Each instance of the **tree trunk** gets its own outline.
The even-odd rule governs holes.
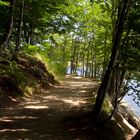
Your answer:
[[[94,78],[94,55],[96,50],[95,49],[95,44],[96,46],[95,42],[92,42],[91,47],[91,78]],[[94,39],[94,35],[92,39],[93,41]],[[94,32],[94,31],[93,30],[93,32]]]
[[[23,16],[24,4],[24,0],[22,0],[21,11],[20,12],[20,16],[18,28],[17,40],[16,44],[15,51],[18,51],[20,47],[21,43],[21,39],[22,27]]]
[[[14,13],[15,1],[17,0],[10,0],[9,13],[9,18],[7,28],[5,34],[4,33],[3,38],[0,44],[0,46],[7,47],[8,42],[12,32],[13,28],[13,19]]]
[[[30,30],[29,34],[30,40],[30,45],[34,45],[34,37],[33,39],[34,35],[33,28],[33,23],[30,23]]]
[[[71,53],[71,72],[69,73],[74,74],[75,74],[76,67],[75,60],[76,52],[76,48],[75,43],[73,38],[72,40]]]
[[[95,77],[94,76],[94,57],[93,53],[94,51],[94,47],[92,45],[92,49],[91,54],[92,58],[91,71],[91,78]]]
[[[71,54],[70,58],[71,56],[70,60],[71,58],[70,62],[71,60],[70,65],[70,73],[72,76],[73,71],[73,67],[72,66],[74,62],[72,61],[74,61],[73,58],[73,38],[72,40],[71,50]]]
[[[101,84],[99,88],[96,100],[94,111],[94,119],[95,123],[99,122],[99,118],[101,113],[103,102],[105,98],[106,93],[108,86],[111,76],[113,70],[116,63],[116,60],[118,56],[119,50],[118,46],[119,47],[122,35],[123,29],[124,24],[125,20],[128,10],[131,0],[123,0],[121,4],[121,8],[120,15],[118,15],[118,20],[117,18],[115,29],[115,33],[113,39],[112,48],[112,52],[110,60],[107,71],[106,72]]]
[[[94,77],[96,80],[97,76],[97,61],[96,59],[97,55],[96,57],[97,52],[95,51],[97,51],[96,47],[96,43],[95,42],[94,49],[94,57],[93,55],[94,63]]]
[[[89,41],[87,51],[86,62],[86,66],[85,77],[88,77],[89,67],[89,59],[90,47],[90,43]]]
[[[26,43],[29,44],[29,32],[28,27],[29,29],[28,25],[25,25],[28,23],[24,22],[23,21],[23,26],[24,36]]]
[[[82,57],[82,75],[84,78],[85,74],[85,49],[86,43],[82,44],[84,45],[83,48],[82,54],[83,52]]]
[[[82,62],[82,76],[84,77],[85,65],[85,53],[83,51]]]
[[[107,65],[107,48],[106,50],[107,46],[107,31],[105,35],[105,39],[104,52],[104,56],[103,67],[101,79],[102,80],[105,74],[106,69]]]

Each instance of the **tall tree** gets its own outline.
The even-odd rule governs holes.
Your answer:
[[[8,42],[12,32],[13,28],[13,21],[14,13],[15,1],[17,0],[10,0],[9,11],[9,18],[8,16],[9,20],[8,18],[8,24],[7,25],[5,34],[4,34],[1,43],[0,41],[0,46],[8,47],[7,46]]]
[[[112,51],[109,64],[103,79],[101,84],[99,88],[96,100],[94,111],[94,121],[97,122],[99,121],[99,118],[102,110],[102,106],[104,101],[108,86],[111,76],[112,73],[114,69],[116,64],[116,60],[118,56],[119,52],[119,48],[120,44],[123,31],[123,29],[125,21],[130,4],[131,0],[124,0],[122,1],[121,1],[118,14],[117,20],[115,24],[115,29],[113,37],[112,47]]]
[[[18,26],[17,33],[18,31],[17,36],[16,44],[15,51],[18,51],[20,47],[21,43],[21,35],[22,31],[23,19],[23,14],[24,10],[23,12],[24,8],[24,0],[22,0],[22,2],[20,10],[20,14],[18,24]]]

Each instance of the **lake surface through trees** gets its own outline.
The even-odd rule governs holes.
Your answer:
[[[133,111],[136,116],[140,117],[140,102],[137,97],[134,96],[134,91],[130,90],[129,90],[127,94],[125,95],[123,99],[125,100],[128,105],[128,107],[130,107],[132,111]],[[81,68],[78,68],[76,72],[78,74],[76,75],[82,76],[83,73]],[[67,70],[67,74],[70,74],[70,67],[68,67]]]
[[[140,117],[140,108],[135,102],[132,96],[128,96],[128,94],[124,96],[124,99],[128,105],[133,111],[135,114],[136,115],[139,117]]]

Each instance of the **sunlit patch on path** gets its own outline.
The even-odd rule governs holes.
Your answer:
[[[79,139],[80,133],[79,136],[75,135],[71,135],[70,131],[66,129],[63,123],[63,121],[64,117],[69,115],[76,114],[74,113],[79,114],[83,111],[89,110],[88,109],[88,105],[92,106],[91,97],[91,92],[97,90],[97,82],[85,78],[79,77],[75,77],[67,76],[61,83],[60,85],[45,90],[41,93],[36,94],[24,100],[24,101],[17,105],[12,107],[2,108],[0,110],[1,111],[0,118],[0,138],[3,140],[23,139],[34,140],[77,140],[75,139],[84,140],[88,140],[88,138],[80,138]]]

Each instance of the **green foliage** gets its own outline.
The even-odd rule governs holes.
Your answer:
[[[112,108],[111,110],[112,106],[109,96],[107,96],[104,101],[103,106],[103,110],[109,114],[110,112],[111,114]]]
[[[49,70],[53,72],[56,76],[57,77],[60,79],[66,74],[67,68],[67,63],[59,62],[52,62],[50,61],[46,64],[48,64]]]
[[[2,1],[0,0],[0,5],[3,6],[9,6],[9,2]]]
[[[51,71],[57,78],[61,78],[66,74],[67,66],[67,62],[63,60],[61,61],[60,59],[61,55],[60,53],[56,54],[56,53],[51,50],[49,49],[51,48],[50,43],[46,44],[47,43],[43,44],[45,43],[42,44],[46,46],[40,46],[42,45],[38,46],[30,45],[26,45],[22,48],[22,52],[26,53],[33,56],[34,58],[38,58],[37,59],[42,61],[46,64],[47,64],[46,66],[50,72]],[[49,51],[52,51],[52,53],[51,56],[49,55],[51,52]],[[57,52],[59,52],[58,49],[59,49],[58,47]],[[52,54],[54,53],[54,55]]]
[[[112,39],[114,27],[116,26],[115,22],[117,18],[117,14],[119,13],[118,9],[120,2],[118,1],[102,1],[92,0],[92,5],[90,0],[40,0],[25,0],[24,2],[23,15],[20,44],[19,52],[23,52],[38,59],[47,63],[47,68],[53,72],[56,75],[60,77],[66,74],[67,67],[72,61],[78,67],[87,68],[87,76],[92,77],[99,79],[103,78],[104,74],[106,70],[110,59],[111,49],[113,39]],[[135,73],[139,70],[139,58],[140,54],[139,47],[140,19],[139,21],[140,13],[139,4],[138,0],[133,3],[135,7],[131,7],[129,13],[123,34],[123,39],[122,39],[120,48],[121,61],[125,61],[124,66],[128,72]],[[11,37],[10,35],[9,45],[7,48],[8,51],[5,51],[3,56],[0,56],[0,61],[5,59],[10,54],[14,54],[15,47],[17,43],[17,37],[19,28],[20,14],[22,4],[22,0],[16,0],[14,11],[14,24]],[[13,62],[9,62],[9,64],[5,70],[1,70],[1,75],[9,75],[9,77],[14,77],[14,81],[19,87],[23,87],[26,80],[22,71],[17,64]],[[10,3],[4,1],[0,1],[0,20],[1,18],[0,27],[0,43],[3,38],[5,33],[9,17],[9,6],[5,6]],[[35,63],[31,60],[32,64],[30,65],[35,69],[23,69],[27,71],[33,71],[35,75],[40,74],[40,70]],[[105,103],[105,109],[108,113],[108,104]],[[12,59],[9,56],[8,59]]]
[[[33,55],[34,55],[40,51],[42,50],[37,46],[28,44],[24,46],[23,45],[22,51],[28,54]]]
[[[11,61],[7,60],[0,62],[0,92],[1,90],[3,94],[7,94],[8,96],[19,97],[26,95],[29,93],[33,93],[35,89],[37,91],[43,88],[45,88],[49,86],[49,84],[54,84],[58,83],[55,79],[55,78],[49,71],[48,73],[48,69],[43,62],[42,59],[41,55],[37,54],[32,55],[35,46],[29,46],[29,50],[28,50],[25,55],[25,52],[20,53],[15,56],[16,57],[15,61]],[[31,54],[27,54],[27,53],[30,49],[30,51],[32,50]]]
[[[111,105],[112,107],[109,96],[107,94],[107,96],[104,101],[103,106],[103,112],[106,114],[110,114],[112,110],[111,107],[112,109]],[[94,96],[92,97],[92,101],[95,105],[96,97],[97,97],[95,93]],[[104,118],[103,120],[105,120]],[[107,116],[106,115],[106,117],[107,117]]]
[[[0,81],[2,88],[8,92],[10,92],[11,97],[12,96],[16,96],[18,97],[23,96],[23,92],[22,89],[24,89],[26,84],[27,84],[27,80],[28,81],[21,69],[20,69],[15,61],[4,61],[6,62],[2,62],[5,64],[0,64]]]

